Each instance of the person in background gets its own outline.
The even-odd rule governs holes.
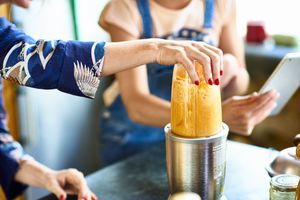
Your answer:
[[[245,64],[243,45],[236,31],[236,23],[235,0],[131,0],[111,0],[106,6],[99,19],[99,25],[109,33],[113,42],[133,40],[147,38],[159,38],[175,40],[202,41],[219,47],[224,52],[223,61],[223,69],[220,73],[221,79],[210,79],[207,83],[217,85],[221,83],[221,87],[225,100],[222,105],[223,115],[223,121],[229,125],[230,131],[245,135],[249,135],[255,125],[264,120],[274,107],[278,94],[274,91],[259,95],[255,93],[248,96],[232,96],[244,94],[247,90],[249,79]],[[101,157],[105,165],[126,157],[139,151],[143,150],[164,139],[163,128],[170,120],[170,98],[173,66],[162,67],[157,64],[148,64],[116,74],[114,83],[104,92],[104,101],[107,108],[103,113],[100,123],[102,148]]]
[[[0,18],[0,71],[3,78],[25,86],[43,89],[58,89],[69,94],[91,98],[94,98],[96,92],[100,82],[100,77],[118,72],[147,63],[155,62],[165,65],[180,63],[184,66],[195,84],[199,84],[199,78],[193,66],[193,61],[197,60],[201,61],[205,68],[205,81],[220,78],[219,72],[222,65],[222,52],[218,49],[200,42],[188,42],[169,41],[158,39],[153,39],[115,43],[70,41],[66,42],[59,40],[53,40],[49,41],[41,40],[36,41],[17,28],[5,18]],[[67,193],[71,193],[78,194],[78,199],[95,200],[97,198],[89,189],[82,174],[76,170],[72,169],[57,171],[52,170],[34,160],[25,154],[21,146],[16,142],[12,138],[2,122],[0,125],[0,183],[8,199],[12,199],[23,191],[25,184],[45,188],[52,192],[61,199],[66,199]],[[4,3],[11,2],[23,7],[29,7],[30,0],[0,0],[0,4]],[[5,119],[5,113],[0,100],[0,114],[2,121]]]

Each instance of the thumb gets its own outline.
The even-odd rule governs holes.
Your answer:
[[[237,105],[243,105],[247,104],[246,105],[256,100],[258,96],[257,92],[253,92],[252,94],[245,96],[234,96],[231,98],[236,104]]]

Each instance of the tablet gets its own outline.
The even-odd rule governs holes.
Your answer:
[[[277,115],[297,90],[299,88],[300,84],[300,52],[296,53],[290,53],[285,56],[277,66],[276,68],[260,90],[259,93],[263,93],[273,89],[280,93],[280,97],[277,100],[277,105],[273,110],[270,115]]]

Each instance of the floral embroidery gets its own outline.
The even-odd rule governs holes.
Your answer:
[[[80,62],[77,61],[77,63],[74,63],[74,76],[78,87],[81,92],[85,95],[89,97],[94,98],[98,88],[100,81],[100,80],[91,69],[84,65]]]

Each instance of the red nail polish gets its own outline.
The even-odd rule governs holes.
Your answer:
[[[215,85],[219,85],[219,79],[215,79],[215,83],[214,81]]]
[[[59,197],[60,200],[64,200],[64,195],[60,195],[60,199]]]
[[[195,83],[198,87],[199,84],[199,81],[197,80],[196,79]]]
[[[222,77],[223,73],[223,70],[220,70],[220,74]]]
[[[210,85],[213,85],[213,82],[211,78],[208,80],[208,84]]]

